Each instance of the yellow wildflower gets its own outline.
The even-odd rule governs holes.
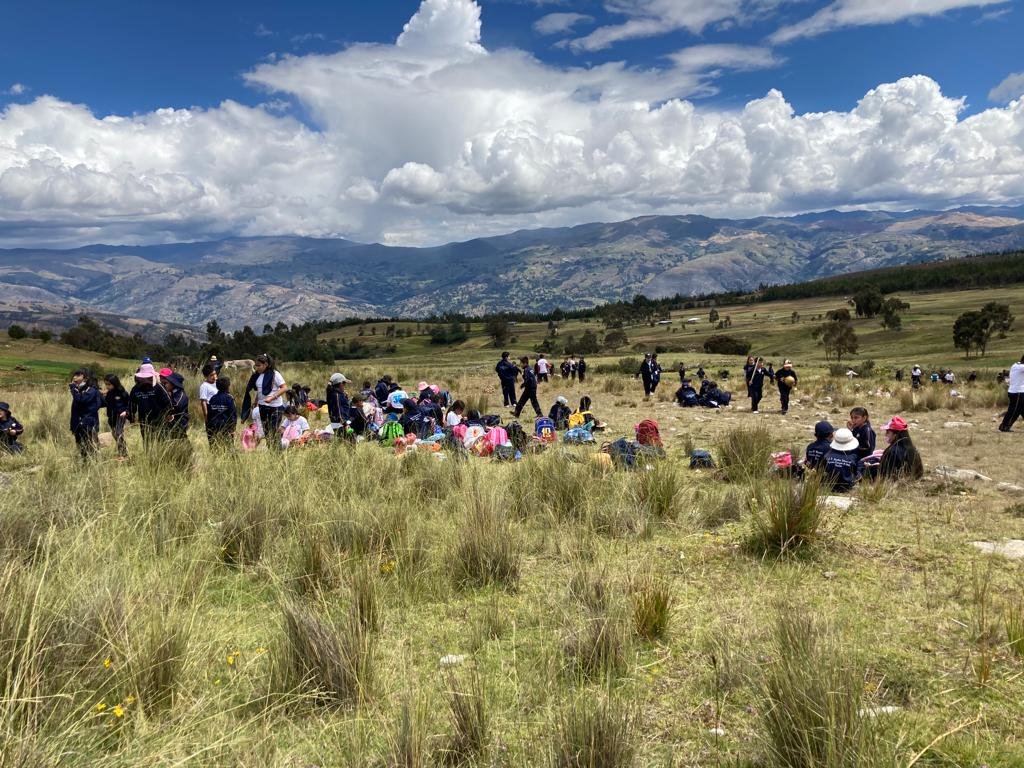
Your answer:
[[[115,705],[112,711],[113,715],[117,718],[122,718],[125,714],[125,709],[120,705]]]
[[[236,650],[226,656],[227,663],[229,666],[233,666],[240,653],[241,652]]]
[[[107,703],[100,701],[95,706],[95,712],[102,712],[107,709]]]
[[[110,669],[112,666],[112,659],[108,657],[103,660],[102,664],[105,669]]]
[[[129,694],[125,699],[124,702],[125,705],[129,706],[135,703],[136,699],[134,696]]]

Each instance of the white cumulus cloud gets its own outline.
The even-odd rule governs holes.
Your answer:
[[[546,64],[520,49],[486,50],[480,41],[480,6],[471,0],[426,0],[393,44],[356,44],[332,54],[283,56],[247,72],[247,82],[267,93],[267,106],[247,107],[229,100],[212,109],[166,109],[130,116],[97,117],[88,107],[46,95],[0,110],[0,240],[2,244],[160,241],[234,234],[305,234],[397,243],[435,243],[526,227],[618,219],[647,213],[697,211],[714,215],[757,215],[835,206],[942,206],[961,203],[1015,203],[1024,200],[1024,99],[964,118],[963,102],[923,75],[876,86],[847,111],[800,114],[775,89],[739,109],[700,108],[690,99],[713,89],[715,72],[776,65],[772,51],[754,46],[698,45],[679,51],[653,70],[616,63],[569,67]],[[313,125],[304,125],[273,105],[297,103]]]
[[[29,90],[27,86],[21,83],[14,83],[4,92],[8,95],[19,96],[25,94]]]
[[[541,35],[550,35],[564,33],[581,24],[591,22],[595,19],[590,15],[572,12],[554,12],[546,15],[537,20],[533,26],[534,31]]]
[[[837,0],[809,17],[795,24],[779,29],[769,38],[773,43],[780,44],[799,38],[816,36],[843,27],[891,23],[917,17],[940,15],[954,9],[1004,4],[1009,0]]]

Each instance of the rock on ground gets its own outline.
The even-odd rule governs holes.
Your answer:
[[[972,542],[973,546],[984,553],[1000,555],[1006,558],[1016,560],[1024,560],[1024,540],[1011,539],[1004,542],[986,542],[978,541]]]
[[[934,474],[942,478],[964,481],[977,481],[990,482],[991,478],[973,470],[965,469],[960,469],[943,466],[939,466],[934,470]]]
[[[970,422],[958,421],[948,421],[943,424],[943,428],[949,429],[970,428],[974,426],[974,424]]]

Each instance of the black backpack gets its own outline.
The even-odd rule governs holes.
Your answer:
[[[511,444],[515,450],[522,452],[526,450],[530,443],[530,438],[523,429],[520,423],[516,421],[511,421],[505,428]]]

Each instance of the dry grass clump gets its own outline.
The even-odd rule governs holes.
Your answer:
[[[633,628],[636,635],[645,640],[662,640],[666,636],[672,613],[673,599],[673,589],[668,581],[652,574],[644,574],[633,586],[632,594],[633,606]]]
[[[607,695],[584,696],[574,702],[561,713],[553,741],[553,763],[556,768],[628,768],[633,765],[636,753],[636,713],[632,708]]]
[[[604,568],[588,566],[578,562],[568,584],[568,591],[569,597],[590,612],[599,613],[607,610],[611,602],[612,596],[612,587]]]
[[[628,624],[623,611],[616,606],[603,611],[593,613],[586,618],[581,627],[571,631],[567,634],[563,647],[567,670],[575,676],[590,680],[610,679],[619,676],[626,671],[632,649]]]
[[[1008,645],[1010,649],[1016,656],[1024,658],[1024,600],[1018,600],[1015,604],[1011,606],[1006,610],[1005,619],[1005,623]]]
[[[230,567],[241,569],[257,564],[262,558],[269,532],[270,518],[262,504],[254,504],[239,512],[231,514],[222,522],[220,530],[221,557],[224,563]]]
[[[385,768],[427,768],[431,763],[431,755],[428,742],[428,733],[429,713],[426,700],[421,697],[415,698],[408,692],[402,699],[397,726],[391,738],[387,753],[383,760]]]
[[[441,760],[445,765],[458,766],[474,764],[485,756],[488,748],[490,721],[480,676],[475,673],[468,675],[468,680],[461,680],[453,674],[448,678],[449,688],[447,692],[451,731],[447,742],[440,751]]]
[[[751,427],[740,427],[732,428],[721,437],[717,445],[719,465],[725,478],[732,482],[747,482],[763,478],[767,475],[774,446],[773,436],[766,427],[758,425]]]
[[[519,581],[521,545],[513,530],[511,522],[499,508],[497,499],[487,490],[475,486],[465,497],[468,507],[456,536],[449,558],[449,567],[454,582],[461,587],[481,587],[493,584],[514,591]]]
[[[660,520],[674,520],[678,516],[684,485],[677,463],[672,461],[662,461],[653,463],[650,469],[637,475],[634,490],[638,503],[653,517]]]
[[[804,481],[795,484],[785,479],[770,480],[758,499],[752,501],[752,529],[746,543],[748,550],[761,556],[770,555],[780,556],[797,552],[819,540],[825,520],[825,509],[819,498],[821,488],[819,478],[811,472]]]
[[[321,532],[314,529],[306,529],[300,534],[297,545],[295,574],[291,584],[299,595],[308,595],[331,591],[337,588],[340,582],[338,567],[330,541],[326,539]]]

